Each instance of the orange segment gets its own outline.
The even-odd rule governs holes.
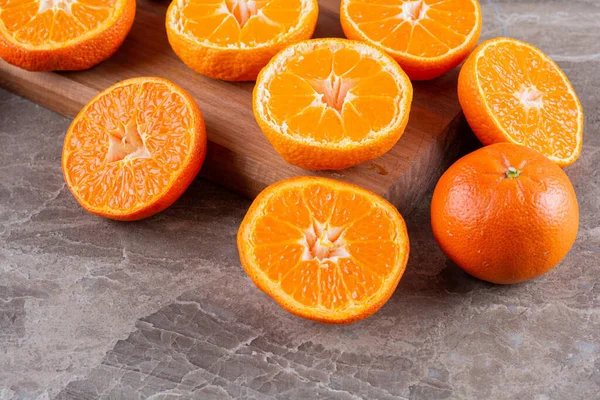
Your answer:
[[[167,13],[167,31],[171,45],[179,57],[190,67],[200,73],[214,78],[228,80],[253,80],[270,58],[286,45],[311,37],[316,24],[319,4],[314,0],[174,0]]]
[[[351,294],[348,290],[346,284],[342,275],[342,271],[339,264],[334,263],[330,261],[326,261],[321,266],[320,271],[319,282],[320,304],[324,307],[330,309],[347,307],[353,299]]]
[[[145,218],[167,208],[182,194],[197,174],[204,160],[206,141],[204,122],[195,102],[184,90],[169,81],[159,78],[135,78],[118,83],[97,95],[75,118],[66,135],[63,150],[63,171],[67,185],[80,204],[91,213],[113,219],[130,220]]]
[[[320,286],[319,284],[321,272],[321,266],[319,262],[314,260],[303,260],[296,266],[291,269],[282,279],[280,287],[286,294],[294,300],[308,307],[317,307],[320,303]]]
[[[83,25],[71,15],[59,9],[54,15],[54,25],[52,26],[49,39],[53,42],[63,42],[74,39],[84,33],[86,29]]]
[[[257,197],[243,221],[238,233],[238,246],[243,267],[257,286],[271,296],[285,309],[302,317],[330,323],[348,323],[367,317],[379,309],[393,293],[404,271],[408,257],[409,245],[405,224],[397,210],[385,200],[359,187],[323,178],[301,177],[282,181],[267,188]]]
[[[563,167],[569,165],[578,158],[582,146],[583,112],[576,94],[564,72],[547,56],[530,44],[507,38],[499,38],[485,42],[476,49],[462,68],[459,79],[459,99],[468,122],[481,141],[486,145],[506,141],[527,146],[541,153]]]
[[[340,14],[343,29],[347,38],[363,41],[381,47],[389,54],[394,57],[411,79],[420,80],[435,78],[455,67],[463,60],[476,45],[481,29],[481,14],[478,0],[408,0],[390,1],[342,0]]]
[[[340,271],[344,278],[344,282],[348,290],[348,296],[352,299],[353,303],[358,303],[366,301],[375,293],[379,291],[383,283],[383,279],[376,274],[367,266],[360,265],[352,258],[348,257],[340,260]]]
[[[290,276],[285,272],[296,268],[300,262],[305,248],[300,243],[276,243],[256,246],[253,256],[253,261],[258,264],[265,265],[264,271],[270,280],[277,282],[281,282],[283,278]]]
[[[0,5],[1,8],[0,19],[6,31],[11,32],[15,32],[21,29],[35,17],[39,8],[39,4],[32,0],[27,2],[11,3]]]
[[[253,106],[255,116],[263,132],[276,149],[288,162],[307,169],[343,169],[374,158],[388,151],[402,135],[408,119],[412,97],[412,87],[408,78],[392,59],[379,50],[369,45],[340,39],[318,39],[292,45],[272,59],[259,76],[254,92]]]
[[[109,57],[120,46],[132,25],[135,13],[135,0],[110,0],[106,1],[94,0],[3,0],[0,4],[0,57],[20,67],[31,70],[77,70],[89,68]]]
[[[385,277],[385,273],[397,262],[397,258],[399,253],[397,244],[390,240],[374,240],[372,241],[352,241],[347,243],[347,248],[349,253],[352,257],[359,265],[368,266],[374,274]]]
[[[309,210],[312,217],[318,223],[323,224],[328,221],[329,221],[334,210],[335,203],[337,202],[338,196],[333,188],[323,185],[307,185],[302,192],[304,202]]]
[[[257,245],[264,245],[285,242],[291,239],[295,239],[299,240],[303,237],[302,232],[299,228],[283,221],[272,215],[266,215],[256,219],[255,228],[252,238],[253,242]]]

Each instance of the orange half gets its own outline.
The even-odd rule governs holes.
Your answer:
[[[263,66],[281,49],[291,43],[310,38],[314,31],[318,15],[318,0],[174,0],[167,12],[166,24],[169,41],[174,51],[189,67],[202,74],[217,79],[240,81],[245,80],[254,80]]]
[[[512,38],[497,38],[482,43],[471,55],[465,63],[459,75],[458,93],[460,102],[466,118],[474,132],[484,145],[502,142],[509,142],[526,146],[544,155],[562,167],[572,164],[581,154],[583,138],[584,114],[578,98],[565,73],[544,53],[532,45]]]
[[[180,87],[165,79],[152,77],[129,79],[112,86],[99,94],[86,105],[73,121],[65,137],[62,159],[63,171],[66,183],[76,199],[85,209],[96,215],[119,220],[135,220],[145,218],[165,209],[180,197],[198,173],[205,157],[206,145],[205,125],[201,113],[193,99]]]
[[[0,0],[0,57],[10,63],[29,70],[78,70],[88,68],[104,60],[114,53],[123,42],[133,23],[136,6],[135,0]]]
[[[380,156],[391,149],[402,135],[407,124],[412,100],[412,86],[407,76],[393,59],[378,49],[370,45],[348,40],[331,38],[311,40],[292,45],[276,55],[261,72],[254,90],[253,99],[254,114],[264,134],[286,161],[306,169],[340,169],[347,168]]]
[[[437,77],[459,65],[476,45],[480,35],[482,18],[479,3],[475,0],[342,0],[340,12],[342,26],[346,36],[350,39],[361,40],[381,48],[394,57],[412,80],[425,80]]]
[[[405,269],[409,254],[409,241],[404,220],[395,208],[384,199],[362,188],[325,178],[301,177],[285,180],[268,187],[256,198],[240,226],[237,241],[242,265],[255,284],[288,311],[302,317],[329,323],[349,323],[366,317],[377,311],[392,295]]]

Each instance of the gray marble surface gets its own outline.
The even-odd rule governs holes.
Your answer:
[[[60,167],[62,141],[69,120],[2,90],[0,97],[0,399],[225,399],[229,398],[334,399],[599,399],[600,395],[600,0],[546,1],[482,1],[485,38],[506,34],[538,45],[561,65],[577,90],[587,115],[582,159],[566,170],[576,188],[581,210],[580,233],[572,251],[560,266],[538,280],[514,286],[496,286],[472,279],[447,260],[434,243],[429,225],[428,202],[406,217],[411,235],[411,258],[405,275],[392,299],[373,317],[350,326],[329,326],[302,320],[285,312],[252,284],[239,265],[234,234],[250,202],[200,179],[168,210],[143,222],[119,223],[94,217],[80,208],[65,186]]]

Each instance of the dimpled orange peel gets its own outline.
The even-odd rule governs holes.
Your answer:
[[[579,212],[576,194],[568,177],[556,164],[537,152],[526,147],[510,143],[498,143],[477,150],[460,159],[445,172],[436,185],[431,204],[431,221],[434,236],[443,251],[463,270],[480,279],[499,284],[519,283],[538,277],[556,266],[566,255],[576,239],[579,223]]]

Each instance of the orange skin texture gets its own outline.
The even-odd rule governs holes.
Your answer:
[[[488,110],[482,93],[477,82],[477,58],[479,53],[484,50],[484,45],[500,41],[506,40],[506,38],[495,38],[487,41],[481,44],[467,59],[461,69],[458,81],[458,96],[461,107],[471,128],[483,145],[488,145],[503,142],[509,142],[517,144],[495,120],[493,116]],[[575,153],[575,157],[568,161],[565,161],[556,159],[551,161],[556,162],[559,166],[564,168],[576,161],[580,154],[582,149],[582,140],[580,140],[579,145]],[[583,111],[580,114],[580,126],[583,126]],[[576,99],[580,110],[581,106],[578,99]]]
[[[326,178],[304,176],[287,179],[276,183],[268,187],[259,194],[252,204],[241,224],[237,236],[237,244],[242,266],[255,285],[278,303],[285,310],[300,317],[328,324],[349,324],[368,317],[378,311],[390,298],[393,294],[403,275],[407,265],[410,251],[410,247],[406,225],[403,218],[396,208],[384,199],[369,191],[360,187]],[[404,251],[404,257],[399,260],[394,276],[389,285],[381,290],[360,308],[350,311],[333,313],[329,312],[322,312],[301,306],[287,295],[276,285],[267,278],[254,264],[252,259],[250,239],[253,221],[264,209],[264,203],[272,195],[289,184],[300,182],[309,182],[320,181],[333,186],[352,190],[372,196],[380,204],[385,206],[388,211],[392,214],[398,229],[407,239]]]
[[[413,88],[404,72],[399,68],[399,73],[408,83],[402,99],[404,111],[398,123],[388,127],[376,140],[348,145],[343,147],[323,142],[309,143],[299,140],[274,128],[258,110],[258,103],[263,100],[259,91],[259,84],[256,85],[253,91],[253,110],[255,118],[262,132],[285,161],[291,164],[307,170],[342,170],[379,157],[391,150],[402,136],[408,123],[413,96]],[[268,71],[276,62],[276,55],[258,75],[257,83],[267,79]],[[326,39],[313,39],[309,42],[330,42],[337,41],[344,42],[344,39],[328,38]],[[381,54],[387,58],[391,64],[395,65],[394,60],[385,53]]]
[[[51,49],[28,49],[14,44],[0,34],[0,57],[9,63],[26,70],[33,71],[82,70],[86,70],[104,61],[112,56],[122,44],[132,27],[136,11],[136,0],[128,0],[121,14],[114,24],[87,40],[74,43],[64,47],[58,47]]]
[[[362,32],[356,29],[352,24],[344,6],[341,7],[340,16],[341,23],[345,36],[349,39],[366,42],[380,48],[394,58],[411,80],[417,81],[430,80],[437,78],[458,66],[471,52],[476,46],[479,39],[482,25],[480,6],[476,1],[477,13],[479,16],[476,31],[461,47],[454,49],[454,51],[439,57],[431,58],[424,58],[393,50],[384,47],[377,42],[372,40]]]
[[[267,64],[272,57],[288,45],[312,37],[316,26],[318,15],[318,6],[307,17],[306,23],[298,30],[278,41],[267,46],[243,48],[229,48],[208,46],[179,34],[170,27],[170,19],[178,2],[173,1],[167,10],[166,29],[169,42],[174,52],[189,68],[202,75],[215,79],[230,81],[254,81],[263,67]]]
[[[434,236],[444,253],[466,272],[479,279],[498,284],[510,284],[524,282],[542,275],[554,267],[566,256],[573,244],[578,233],[579,215],[577,199],[569,177],[554,163],[530,148],[509,143],[499,143],[478,150],[460,159],[443,174],[435,189],[431,205],[431,220]],[[507,178],[506,171],[511,166],[523,172],[516,178]]]
[[[72,130],[79,118],[85,115],[85,110],[106,92],[117,86],[127,83],[145,82],[149,80],[164,83],[170,86],[180,94],[185,97],[192,112],[195,127],[194,131],[196,138],[194,145],[190,151],[188,159],[185,165],[180,171],[177,178],[172,181],[174,182],[152,201],[134,211],[120,211],[112,210],[107,207],[102,209],[91,206],[82,198],[78,195],[71,182],[67,165],[67,153],[63,149],[62,167],[66,185],[83,208],[95,215],[106,218],[123,221],[129,221],[142,220],[167,209],[184,193],[200,171],[206,156],[207,140],[204,119],[194,99],[184,90],[166,79],[155,77],[139,77],[123,81],[101,92],[90,101],[74,119],[65,137],[65,149],[70,138]]]

